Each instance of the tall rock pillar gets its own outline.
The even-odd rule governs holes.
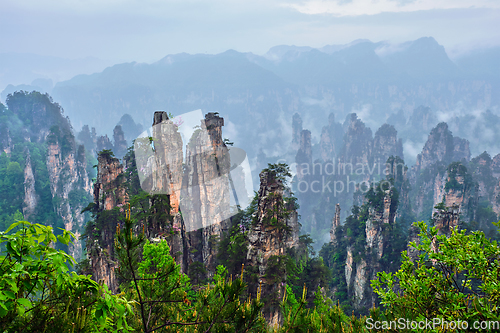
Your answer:
[[[225,120],[216,113],[208,113],[201,122],[199,130],[195,131],[186,147],[186,156],[185,171],[182,189],[182,197],[183,217],[187,233],[188,250],[188,264],[196,261],[202,262],[206,269],[209,277],[214,274],[216,262],[216,244],[223,234],[229,228],[230,192],[229,176],[230,166],[230,159],[229,152],[222,138],[222,128]]]
[[[251,229],[249,233],[249,243],[247,255],[247,263],[251,266],[256,267],[258,274],[262,292],[262,297],[277,292],[281,298],[283,294],[283,286],[268,280],[266,274],[271,257],[285,255],[287,248],[297,246],[298,242],[299,225],[297,212],[291,207],[286,205],[284,201],[284,186],[280,179],[271,171],[264,171],[260,173],[260,187],[258,193],[258,198],[257,209]],[[279,322],[279,307],[270,309],[269,317],[269,321],[273,323]]]
[[[331,244],[336,245],[337,244],[336,233],[337,228],[340,226],[340,210],[341,212],[340,204],[337,203],[336,205],[334,219],[333,217],[332,223],[332,227],[330,231],[330,243],[333,243]]]

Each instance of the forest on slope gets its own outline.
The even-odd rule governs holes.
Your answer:
[[[484,153],[472,159],[467,140],[453,136],[446,123],[439,124],[431,132],[415,166],[408,169],[403,160],[401,142],[393,125],[383,125],[375,134],[353,113],[341,125],[331,116],[318,145],[314,148],[298,114],[292,120],[291,154],[298,168],[294,175],[285,163],[268,164],[259,175],[259,188],[247,208],[236,208],[234,216],[222,218],[219,205],[231,205],[229,179],[210,189],[200,186],[229,173],[230,142],[222,137],[223,118],[214,112],[205,115],[183,154],[178,122],[164,111],[154,115],[152,136],[144,139],[145,148],[154,150],[156,162],[138,165],[135,145],[128,150],[122,125],[116,126],[113,140],[83,130],[78,136],[87,146],[77,144],[69,120],[47,94],[19,92],[9,96],[6,107],[2,107],[0,174],[2,233],[2,292],[0,296],[2,323],[7,331],[76,324],[75,331],[134,330],[143,331],[189,331],[306,331],[363,330],[369,318],[421,318],[466,318],[471,326],[475,320],[497,319],[498,230],[492,223],[498,220],[499,157]],[[175,190],[196,187],[189,195],[206,198],[188,211]],[[353,191],[314,191],[315,185],[326,182],[354,183]],[[190,228],[204,212],[220,217],[202,228]],[[143,165],[151,169],[150,188],[165,189],[157,192],[144,192]],[[337,174],[319,174],[314,168],[325,171],[333,165]],[[67,264],[74,259],[78,262],[78,275]],[[159,167],[169,160],[165,179]],[[382,165],[382,173],[364,171]],[[300,182],[308,184],[308,191],[299,190]],[[417,218],[428,224],[413,225]],[[13,223],[25,219],[35,224]],[[423,302],[412,303],[410,296]],[[345,316],[354,311],[357,317]]]
[[[255,214],[263,206],[262,201],[275,203],[271,208],[286,202],[286,198],[273,196],[261,197],[246,211],[241,211],[232,223],[230,232],[219,246],[219,264],[210,280],[201,281],[199,271],[189,276],[181,272],[181,267],[172,256],[169,245],[176,231],[172,229],[173,216],[152,206],[149,212],[144,212],[144,204],[163,200],[140,193],[130,200],[131,204],[120,212],[118,208],[111,212],[96,212],[88,231],[92,232],[118,218],[114,243],[120,294],[111,293],[106,284],[94,282],[89,275],[79,275],[69,270],[75,259],[51,245],[57,242],[68,245],[75,236],[67,230],[56,238],[51,227],[21,221],[11,225],[7,231],[0,234],[2,245],[0,323],[5,331],[125,332],[129,331],[194,332],[364,332],[376,327],[380,332],[411,331],[411,326],[377,327],[381,320],[395,321],[402,316],[409,322],[418,322],[425,318],[439,318],[443,321],[458,321],[461,328],[474,327],[476,322],[492,321],[481,328],[492,332],[498,330],[498,283],[500,247],[481,232],[429,227],[423,222],[416,226],[420,233],[407,252],[403,251],[400,268],[394,275],[382,271],[371,283],[385,307],[371,307],[368,316],[349,316],[327,296],[326,280],[329,274],[321,258],[311,257],[310,238],[300,237],[298,246],[286,249],[286,254],[269,257],[264,276],[256,284],[259,273],[251,263],[248,268],[240,262],[247,262],[241,255],[257,226],[265,228],[276,237],[290,237],[289,208],[269,209],[263,215]],[[261,174],[268,184],[282,186],[288,172],[285,165],[270,165]],[[164,237],[147,239],[155,229],[147,229],[155,220],[161,224],[155,226],[168,231]],[[370,201],[375,202],[383,196],[383,192],[370,194]],[[86,273],[84,264],[78,267],[79,273]],[[434,326],[427,331],[439,331],[441,326]],[[347,220],[346,229],[357,224]],[[162,208],[171,207],[163,201]],[[98,240],[98,235],[86,236]]]

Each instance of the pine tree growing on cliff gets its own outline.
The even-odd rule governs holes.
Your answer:
[[[243,280],[243,270],[239,278],[227,277],[227,271],[223,266],[219,266],[212,283],[200,287],[196,292],[191,286],[188,276],[180,272],[180,266],[176,264],[170,253],[170,248],[165,240],[151,243],[145,238],[144,227],[140,228],[133,220],[129,209],[122,228],[118,227],[116,235],[115,247],[119,258],[119,272],[123,281],[121,288],[128,298],[134,300],[137,304],[137,314],[135,320],[131,323],[138,329],[145,333],[156,332],[178,332],[181,327],[186,332],[262,332],[265,323],[260,312],[263,305],[259,298],[243,300],[240,299],[246,289],[246,285]]]

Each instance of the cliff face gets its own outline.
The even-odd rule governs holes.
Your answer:
[[[261,285],[263,296],[276,292],[282,297],[282,285],[272,285],[267,282],[266,273],[271,258],[275,256],[280,256],[285,254],[287,248],[298,246],[300,224],[298,222],[298,215],[294,208],[287,204],[284,199],[284,188],[283,184],[272,171],[264,171],[260,173],[260,186],[258,194],[257,210],[253,218],[252,227],[248,236],[249,242],[247,256],[248,265],[256,267]],[[271,309],[270,321],[277,323],[279,320],[279,309]]]
[[[127,151],[128,145],[127,147],[127,142],[121,125],[116,125],[113,131],[113,135],[114,145],[113,151],[117,157],[117,158],[122,159],[125,155]]]
[[[442,209],[438,209],[433,216],[433,221],[434,225],[438,230],[439,234],[443,234],[450,238],[452,229],[460,227],[459,209],[459,205],[453,205]]]
[[[421,153],[417,157],[415,168],[415,172],[419,172],[439,162],[443,162],[447,164],[456,161],[470,161],[470,153],[469,144],[467,140],[456,137],[453,137],[452,133],[449,130],[447,124],[443,122],[437,125],[430,133],[428,139],[423,148]]]
[[[312,156],[306,153],[312,150],[307,144],[300,147],[295,160],[297,164],[297,182],[294,188],[301,203],[300,213],[304,224],[304,230],[313,234],[318,230],[330,228],[331,219],[335,212],[335,202],[347,207],[354,205],[362,206],[364,199],[363,195],[375,181],[379,181],[385,178],[386,163],[392,155],[400,159],[396,161],[394,157],[390,162],[394,169],[403,169],[405,175],[398,178],[398,191],[404,191],[405,203],[401,209],[409,208],[408,190],[409,186],[406,179],[406,168],[402,159],[403,155],[402,141],[398,137],[398,133],[392,125],[384,124],[376,133],[374,138],[371,130],[354,114],[348,115],[343,125],[336,123],[333,114],[329,116],[328,125],[322,128],[319,146],[319,154]],[[319,243],[325,239],[317,239]],[[310,137],[306,133],[305,138]],[[308,143],[307,139],[302,141]]]
[[[341,207],[340,209],[340,204],[337,203],[335,209],[335,213],[334,217],[332,221],[332,226],[330,232],[330,243],[332,243],[335,247],[337,244],[337,239],[336,235],[337,229],[340,225],[340,213]]]
[[[343,132],[342,126],[338,123],[335,122],[335,117],[333,113],[330,113],[328,120],[328,125],[323,127],[321,133],[320,142],[321,160],[324,162],[330,161],[334,161],[336,156],[338,155],[341,149],[342,144]]]
[[[151,178],[150,183],[142,184],[143,189],[152,194],[165,194],[169,195],[172,208],[172,214],[177,214],[179,210],[180,192],[182,185],[182,164],[183,160],[182,149],[182,139],[177,127],[168,117],[166,112],[155,112],[152,131],[152,143],[154,146],[154,155],[149,156],[148,165],[150,169]]]
[[[466,140],[454,137],[449,130],[446,123],[440,123],[432,130],[422,151],[417,157],[416,165],[412,168],[410,178],[413,191],[413,210],[418,219],[425,219],[430,217],[433,207],[439,203],[446,197],[450,205],[454,203],[460,204],[467,195],[471,195],[474,191],[469,184],[465,184],[465,180],[463,177],[463,170],[459,172],[458,179],[450,178],[448,174],[451,170],[447,170],[450,163],[455,162],[467,163],[470,158],[469,142]],[[457,170],[453,171],[456,174]]]
[[[99,210],[110,210],[116,207],[122,206],[127,200],[124,186],[123,185],[124,180],[123,167],[120,163],[120,161],[109,154],[98,154],[97,178],[94,187],[94,202]]]
[[[477,183],[479,200],[484,203],[485,202],[489,203],[492,209],[495,214],[500,214],[500,154],[496,155],[493,159],[486,151],[480,155],[472,159],[470,165],[470,172]],[[479,221],[482,222],[481,226],[485,231],[490,227],[489,223],[494,221]]]
[[[498,154],[492,159],[491,164],[491,166],[492,176],[496,178],[500,178],[500,154]]]
[[[432,130],[432,126],[436,123],[435,116],[430,107],[420,106],[413,110],[408,122],[411,128],[415,130],[422,131],[426,133]],[[405,124],[400,124],[403,125]]]
[[[86,169],[87,163],[83,146],[76,145],[69,120],[63,116],[63,111],[58,104],[54,103],[49,96],[35,92],[29,93],[17,92],[8,96],[8,108],[6,124],[10,127],[5,140],[7,146],[2,149],[8,152],[15,150],[23,152],[24,162],[19,164],[24,165],[24,197],[22,210],[25,218],[33,222],[39,222],[52,225],[56,229],[60,227],[74,232],[77,237],[81,234],[85,221],[85,215],[80,213],[87,203],[91,193],[91,185]],[[82,240],[78,240],[69,246],[69,253],[78,260],[82,257]]]
[[[264,275],[268,260],[271,256],[284,254],[286,249],[297,245],[299,228],[297,211],[293,210],[288,214],[285,214],[285,210],[289,210],[284,201],[284,187],[281,181],[271,172],[263,171],[260,175],[260,187],[258,193],[258,202],[253,225],[249,235],[249,241],[250,243],[247,258],[251,265],[259,267],[259,274]]]
[[[462,216],[464,222],[469,222],[475,220],[475,214],[478,207],[479,195],[479,186],[473,179],[466,166],[458,162],[454,162],[448,166],[444,177],[436,180],[434,204],[443,203],[447,207],[458,207],[459,212]]]
[[[145,143],[139,140],[136,144],[136,157],[145,159],[140,167],[139,177],[143,184],[135,183],[151,195],[148,204],[152,206],[157,202],[162,202],[165,207],[171,206],[165,217],[169,215],[172,219],[172,230],[176,230],[168,238],[171,252],[179,264],[184,265],[183,258],[177,254],[185,252],[182,237],[183,227],[179,210],[180,192],[182,184],[182,140],[177,130],[177,126],[170,120],[165,112],[155,112],[151,138],[146,138]],[[118,220],[112,209],[126,205],[129,199],[127,189],[127,177],[123,166],[117,158],[113,157],[111,151],[103,151],[98,155],[97,178],[94,187],[94,210],[98,213],[96,222],[102,230],[98,230],[96,234],[90,237],[87,244],[92,274],[95,280],[104,280],[112,290],[116,291],[119,287],[115,272],[117,265],[114,255],[114,237]],[[159,221],[157,216],[164,207],[142,207],[153,214],[148,222],[149,228],[146,233],[149,238],[165,237],[164,227],[168,221]],[[116,126],[114,136],[116,146],[123,145],[124,137],[120,128]],[[138,153],[145,148],[152,150],[150,154],[142,154]],[[167,201],[163,201],[163,195],[167,195]],[[138,180],[129,179],[130,183]],[[139,191],[138,187],[131,191]]]
[[[113,149],[113,145],[107,135],[103,135],[105,136],[98,136],[96,140],[96,152],[99,152],[103,150],[111,150]]]
[[[492,202],[494,212],[499,215],[500,215],[500,153],[493,158],[491,166],[492,174],[493,177],[496,178],[496,185],[494,189],[493,195],[491,197],[492,200],[489,202]]]
[[[491,229],[491,222],[498,220],[499,207],[500,181],[497,164],[499,157],[492,158],[485,152],[468,162],[467,159],[470,155],[467,142],[463,140],[454,138],[448,138],[448,142],[454,142],[447,152],[440,152],[446,158],[442,161],[438,160],[418,173],[412,175],[414,182],[414,210],[420,219],[425,219],[437,212],[436,205],[448,207],[456,206],[463,222],[467,223],[474,222],[483,230]],[[450,162],[450,159],[461,159],[461,161]],[[418,168],[414,167],[413,173]],[[424,164],[427,163],[423,157]]]
[[[379,128],[375,134],[373,142],[373,155],[372,159],[375,163],[379,163],[383,164],[387,161],[390,156],[401,157],[399,158],[404,159],[402,141],[402,139],[398,139],[397,131],[392,125],[384,124]]]
[[[401,158],[397,157],[390,157],[387,161],[386,168],[385,170],[387,179],[392,179],[393,186],[398,195],[398,209],[396,213],[396,217],[404,222],[406,227],[411,226],[408,224],[415,220],[411,213],[410,190],[410,183],[408,177],[408,169]]]
[[[438,235],[445,235],[446,237],[450,237],[452,233],[452,229],[460,229],[461,225],[460,216],[460,207],[456,204],[447,207],[443,205],[437,209],[433,215],[432,219],[433,225],[438,229]],[[414,262],[417,260],[419,253],[416,248],[410,245],[410,241],[418,245],[420,240],[419,234],[419,230],[416,226],[416,224],[413,224],[410,229],[408,241],[407,253],[410,259]],[[437,251],[437,246],[435,240],[433,240],[432,247],[433,251]]]
[[[96,155],[97,136],[95,128],[91,127],[93,128],[90,130],[88,125],[84,125],[81,130],[77,135],[77,139],[84,145],[85,149],[92,153],[94,155]]]
[[[162,111],[154,112],[152,134],[152,143],[154,146],[154,155],[149,157],[147,167],[150,168],[151,178],[150,182],[143,183],[142,188],[150,194],[167,194],[171,208],[169,213],[172,217],[172,227],[175,231],[169,241],[172,255],[176,258],[176,262],[185,270],[186,269],[184,256],[177,254],[184,253],[184,241],[183,237],[184,227],[179,209],[182,183],[183,173],[183,162],[182,139],[177,127],[169,117],[167,113]],[[161,230],[152,230],[153,234],[158,234]]]
[[[35,179],[31,162],[31,158],[29,148],[26,152],[26,163],[24,171],[24,187],[25,193],[24,200],[23,215],[25,219],[30,220],[31,217],[35,212],[36,207],[39,199],[35,189]]]
[[[9,128],[8,129],[7,124],[3,123],[4,124],[0,124],[0,150],[6,153],[6,154],[10,154],[12,150],[12,141]],[[0,107],[3,106],[2,104]]]
[[[89,239],[87,243],[87,250],[92,276],[95,281],[103,280],[108,286],[111,291],[118,292],[118,280],[115,271],[118,266],[115,258],[114,243],[115,231],[118,224],[117,220],[107,213],[114,208],[122,206],[127,202],[127,197],[124,185],[125,178],[123,172],[123,168],[118,159],[114,157],[109,153],[102,153],[98,155],[97,177],[94,186],[94,196],[95,212],[102,212],[99,218],[106,221],[99,221],[105,225],[91,230],[96,234],[89,235]]]
[[[146,235],[151,239],[166,238],[170,246],[172,254],[185,273],[189,273],[191,265],[196,262],[201,263],[207,272],[207,277],[211,277],[215,269],[216,244],[228,227],[230,201],[229,180],[230,155],[222,137],[223,118],[214,113],[207,114],[200,127],[193,135],[186,149],[186,159],[184,164],[182,147],[183,143],[178,127],[168,116],[166,112],[160,111],[154,113],[152,137],[136,139],[135,154],[141,188],[149,194],[149,203],[152,214]],[[125,173],[119,160],[104,152],[99,154],[97,182],[94,187],[94,198],[97,209],[104,213],[125,204],[128,200],[125,188]],[[116,265],[113,258],[113,241],[115,229],[110,226],[103,237],[98,237],[99,246],[90,244],[94,254],[90,256],[94,279],[104,279],[110,286],[117,287],[114,272]],[[166,207],[170,207],[168,212],[162,212]],[[166,232],[165,226],[168,226],[170,232]],[[154,214],[161,212],[168,214]]]
[[[54,187],[53,197],[58,197],[62,199],[62,203],[57,210],[64,222],[65,229],[73,231],[77,237],[80,237],[86,222],[85,215],[81,213],[86,204],[85,199],[89,197],[88,193],[91,193],[91,183],[86,170],[86,160],[83,146],[79,146],[76,152],[69,154],[66,158],[58,160],[53,166],[49,161],[54,161],[58,158],[50,153],[57,152],[57,149],[49,149],[47,160],[47,166],[50,178],[59,178],[57,189]],[[81,258],[83,253],[81,240],[69,246],[70,253],[76,258]],[[56,148],[49,145],[49,148]]]
[[[369,207],[369,216],[366,222],[366,238],[367,248],[374,251],[376,260],[380,260],[384,253],[384,246],[386,241],[383,236],[382,231],[384,225],[394,224],[396,211],[392,206],[393,202],[392,197],[393,195],[392,190],[386,190],[383,199],[383,205],[381,210],[379,210],[374,207]]]
[[[384,192],[382,204],[375,206],[369,206],[365,229],[365,235],[366,239],[365,252],[368,254],[357,263],[348,263],[353,256],[353,249],[350,245],[347,249],[346,272],[346,279],[350,291],[354,297],[354,304],[355,308],[368,308],[373,304],[375,299],[373,293],[369,292],[369,281],[376,278],[376,272],[383,270],[380,260],[381,260],[391,240],[391,237],[385,230],[394,226],[396,214],[397,204],[394,200],[393,188]]]
[[[398,192],[397,188],[384,181],[365,194],[365,203],[360,207],[353,207],[352,214],[347,217],[344,223],[340,225],[340,208],[337,204],[330,234],[330,244],[322,249],[320,253],[323,257],[334,274],[343,278],[336,281],[333,290],[341,293],[339,299],[352,307],[355,311],[366,312],[377,300],[370,287],[370,281],[376,278],[377,271],[394,271],[398,266],[397,260],[400,256],[403,236],[396,231],[400,228],[396,223],[398,208]],[[388,174],[387,179],[395,179]]]
[[[364,123],[359,119],[355,113],[351,113],[346,119],[344,126],[344,130],[345,134],[344,139],[344,144],[341,155],[341,163],[350,163],[355,166],[359,163],[366,165],[370,163],[373,149],[373,140],[371,128],[366,127]]]
[[[312,153],[311,136],[311,132],[308,130],[302,130],[300,134],[300,143],[299,148],[296,155],[295,160],[297,164],[297,176],[299,181],[303,180],[307,177],[310,172],[306,171],[312,163]]]
[[[229,152],[222,138],[222,127],[225,121],[215,113],[208,113],[201,122],[201,129],[194,134],[186,148],[186,164],[182,191],[183,205],[185,212],[183,216],[187,233],[188,259],[188,265],[194,261],[199,261],[204,264],[210,278],[215,270],[216,243],[229,226],[230,206],[229,172],[230,164]],[[201,233],[195,231],[201,229]]]

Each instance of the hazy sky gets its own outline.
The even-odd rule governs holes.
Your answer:
[[[0,0],[0,52],[23,52],[71,58],[92,56],[113,61],[155,61],[168,54],[183,52],[194,53],[217,53],[230,49],[264,54],[271,46],[283,44],[321,47],[328,44],[345,44],[361,37],[375,41],[385,40],[396,43],[416,39],[423,36],[432,36],[452,54],[468,48],[500,44],[500,0],[335,0],[331,1],[243,0],[140,0]]]

